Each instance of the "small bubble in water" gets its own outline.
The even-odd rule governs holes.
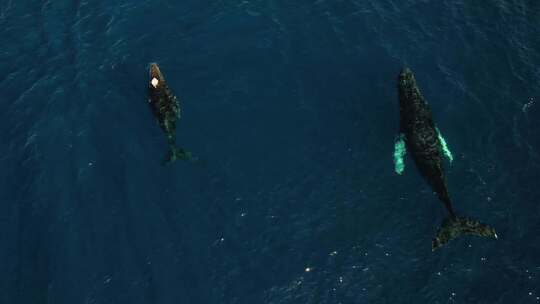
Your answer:
[[[530,97],[527,103],[524,104],[522,108],[522,112],[525,113],[527,112],[530,107],[532,107],[535,101],[533,97]]]

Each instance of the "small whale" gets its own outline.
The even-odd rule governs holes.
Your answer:
[[[176,146],[176,122],[180,117],[180,109],[178,101],[169,88],[163,75],[156,63],[151,63],[149,69],[148,98],[148,102],[160,126],[165,133],[169,147],[169,151],[165,159],[164,163],[172,163],[179,159],[186,160],[191,160],[192,158],[191,153],[186,151],[183,149]]]
[[[433,251],[462,235],[474,235],[497,239],[497,234],[492,227],[469,218],[457,216],[453,208],[447,187],[443,164],[443,155],[447,157],[451,163],[453,156],[439,130],[435,125],[430,108],[421,93],[416,83],[415,77],[410,69],[405,68],[399,74],[398,81],[400,116],[400,133],[395,142],[394,159],[395,171],[400,175],[404,170],[405,164],[403,159],[407,151],[409,151],[420,173],[432,188],[444,205],[449,215],[443,222],[432,242]]]

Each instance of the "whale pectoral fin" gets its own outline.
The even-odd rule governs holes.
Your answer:
[[[179,103],[177,98],[175,96],[174,99],[174,105],[175,105],[174,109],[175,115],[178,119],[181,118],[181,112]]]
[[[403,172],[405,168],[404,157],[406,154],[406,150],[405,137],[402,133],[396,138],[394,146],[394,152],[393,156],[394,160],[394,165],[395,171],[396,173],[401,175]]]
[[[445,139],[443,137],[439,129],[437,127],[436,129],[440,143],[441,143],[441,147],[445,156],[447,157],[450,162],[451,164],[453,160],[453,156],[450,150],[449,149]]]

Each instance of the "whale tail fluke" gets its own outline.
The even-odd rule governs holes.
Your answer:
[[[435,237],[432,242],[432,250],[434,251],[456,238],[463,235],[473,235],[497,239],[498,237],[494,229],[488,225],[466,217],[450,216],[444,220]]]
[[[184,160],[195,161],[198,159],[194,157],[193,157],[191,153],[189,151],[185,151],[184,149],[174,146],[170,146],[170,148],[164,160],[163,164],[169,164],[173,163],[177,160]]]

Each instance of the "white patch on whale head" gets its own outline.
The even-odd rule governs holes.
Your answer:
[[[158,79],[154,77],[153,79],[152,77],[151,83],[154,88],[156,88],[159,82]]]

